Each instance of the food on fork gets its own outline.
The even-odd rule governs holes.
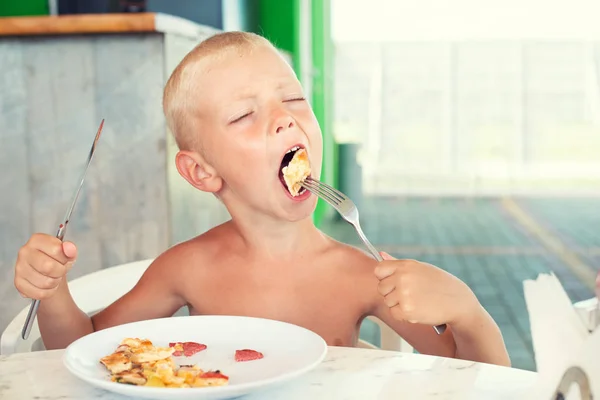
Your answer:
[[[248,349],[245,349],[241,350],[236,350],[235,357],[235,361],[238,362],[242,362],[255,360],[264,358],[264,355],[260,352],[254,350]]]
[[[181,351],[183,355],[190,356],[205,349],[207,345],[191,342],[175,342],[169,343],[169,347],[155,347],[148,339],[125,338],[113,353],[100,359],[100,362],[111,372],[111,380],[114,382],[139,386],[179,388],[223,386],[228,384],[229,378],[218,370],[214,371],[205,371],[196,365],[177,366],[172,357],[176,352]]]
[[[297,196],[306,189],[302,188],[301,183],[310,175],[311,171],[310,165],[307,153],[305,149],[297,146],[288,151],[284,157],[282,163],[282,167],[281,171],[284,182],[288,190],[293,197]]]

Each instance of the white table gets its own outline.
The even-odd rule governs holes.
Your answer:
[[[434,399],[438,400],[447,399],[508,399],[515,400],[523,397],[536,382],[536,376],[533,372],[459,360],[404,353],[365,349],[330,347],[326,359],[319,367],[305,375],[276,389],[246,397],[245,400],[272,399],[301,400],[334,399]],[[96,389],[71,375],[62,365],[63,350],[23,353],[0,357],[0,400],[95,400],[106,399],[123,400],[131,398]]]

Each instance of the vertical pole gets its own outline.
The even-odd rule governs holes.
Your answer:
[[[312,24],[312,62],[313,68],[312,91],[313,110],[320,124],[323,134],[323,163],[321,177],[321,181],[337,187],[338,177],[338,164],[337,149],[332,131],[333,125],[333,97],[333,81],[332,77],[333,69],[333,45],[331,37],[330,22],[331,17],[330,13],[331,7],[330,0],[312,0]],[[324,218],[334,211],[320,199],[314,216],[315,223],[318,227]]]

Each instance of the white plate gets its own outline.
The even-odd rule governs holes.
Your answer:
[[[256,318],[227,316],[185,316],[150,320],[122,325],[92,333],[77,340],[67,347],[63,361],[69,371],[79,378],[99,388],[131,396],[159,399],[222,399],[240,396],[279,384],[305,373],[320,364],[327,352],[327,345],[321,337],[309,330],[290,324],[277,321]],[[121,341],[127,337],[147,338],[157,346],[168,346],[169,342],[190,341],[206,344],[207,349],[191,357],[174,357],[179,364],[197,364],[204,370],[219,370],[230,378],[228,386],[201,388],[163,388],[143,387],[111,382],[108,370],[99,362],[100,358],[113,352]],[[252,349],[263,353],[264,359],[245,362],[235,362],[234,355],[237,349]]]

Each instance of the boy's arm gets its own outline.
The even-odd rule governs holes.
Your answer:
[[[179,293],[173,274],[172,261],[168,256],[163,255],[155,260],[148,268],[134,288],[105,309],[96,314],[91,318],[78,308],[63,280],[54,296],[40,302],[38,313],[38,323],[44,344],[47,349],[63,348],[79,338],[95,331],[130,322],[170,316],[187,303]]]
[[[380,298],[373,314],[393,329],[420,353],[425,354],[456,358],[506,366],[510,366],[510,360],[506,350],[500,330],[488,313],[481,307],[479,312],[466,316],[462,319],[448,324],[445,332],[439,336],[432,326],[396,320],[392,315],[388,306]]]
[[[496,323],[481,305],[472,291],[466,284],[447,272],[430,264],[420,262],[413,260],[398,260],[385,253],[380,253],[385,260],[377,264],[375,271],[377,291],[373,305],[374,315],[391,327],[420,353],[465,359],[474,361],[506,366],[510,366],[510,360],[500,331]],[[443,323],[447,325],[446,331],[439,336],[432,327]]]
[[[451,325],[454,339],[456,346],[456,358],[471,360],[510,367],[511,363],[500,329],[488,312],[480,305],[479,311],[468,316],[461,320],[457,321]]]

